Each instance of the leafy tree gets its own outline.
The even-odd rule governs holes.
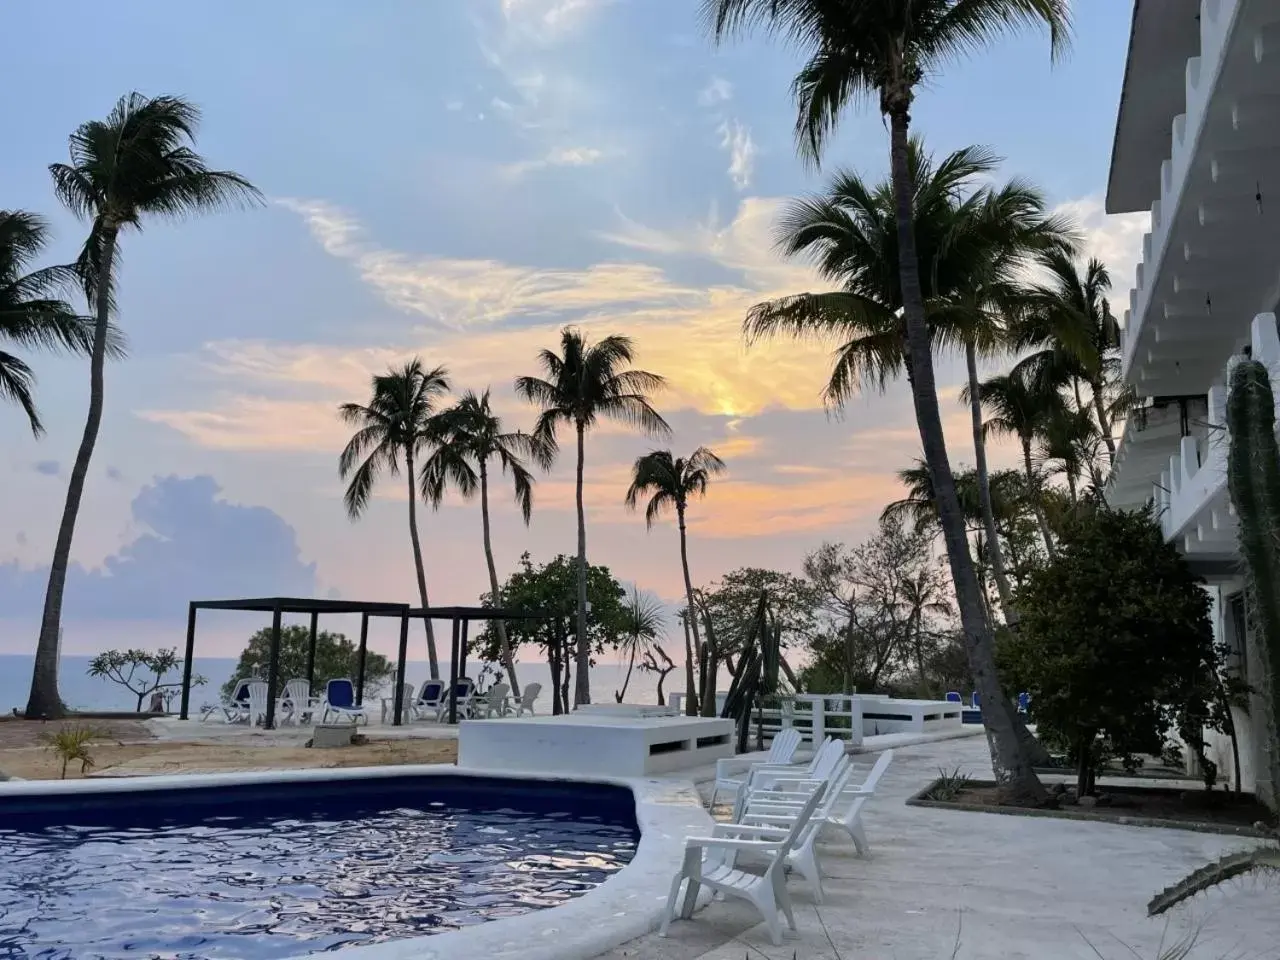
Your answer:
[[[704,17],[718,39],[756,25],[785,36],[801,49],[804,62],[792,85],[797,103],[796,135],[801,152],[816,163],[845,108],[857,101],[873,100],[888,123],[902,313],[906,329],[911,390],[925,456],[933,480],[952,577],[977,687],[990,704],[1004,698],[995,669],[994,643],[969,549],[964,520],[950,468],[939,408],[923,282],[927,274],[917,248],[914,219],[917,185],[910,167],[910,117],[918,86],[938,75],[946,62],[986,46],[1000,36],[1027,27],[1046,26],[1054,53],[1065,47],[1070,21],[1069,0],[703,0]],[[1024,803],[1038,803],[1045,796],[1007,710],[984,710],[994,766],[1001,775],[1003,795]]]
[[[408,521],[420,602],[424,608],[430,606],[416,511],[418,496],[416,466],[431,441],[432,422],[439,399],[450,390],[447,371],[442,365],[428,371],[416,356],[400,368],[394,368],[372,377],[371,398],[368,404],[344,403],[339,408],[339,415],[345,424],[358,428],[340,455],[339,470],[341,477],[350,480],[343,499],[351,520],[358,519],[368,507],[375,484],[382,473],[397,477],[403,463],[408,487]],[[439,679],[438,654],[431,620],[424,618],[431,678]]]
[[[1009,667],[1009,679],[1030,693],[1032,717],[1045,735],[1065,741],[1077,766],[1079,796],[1090,792],[1100,736],[1117,755],[1130,760],[1138,753],[1159,754],[1165,733],[1172,728],[1200,754],[1208,772],[1214,767],[1203,755],[1203,729],[1213,725],[1212,705],[1217,693],[1218,654],[1213,643],[1209,596],[1174,545],[1167,543],[1149,511],[1124,512],[1101,508],[1078,517],[1060,543],[1056,556],[1031,574],[1016,598],[1022,616],[1017,631],[1010,631],[1003,640],[1002,657]]]
[[[585,435],[602,418],[633,426],[652,436],[667,435],[671,429],[650,403],[649,395],[666,384],[662,376],[629,367],[634,359],[633,340],[624,336],[608,336],[593,344],[576,328],[566,327],[561,332],[561,354],[545,349],[538,355],[545,377],[521,376],[514,382],[518,394],[541,409],[533,435],[554,456],[559,426],[573,427],[576,435],[577,455],[575,478],[577,521],[577,635],[588,634],[588,584],[585,515],[583,496]],[[577,648],[575,706],[590,703],[589,670],[589,648],[583,644]]]
[[[165,695],[166,702],[181,685],[181,679],[167,680],[168,673],[182,670],[183,660],[178,657],[176,649],[170,648],[153,652],[137,649],[104,651],[92,659],[87,670],[88,676],[102,678],[123,686],[137,697],[136,710],[141,713],[144,702],[149,695],[158,691]],[[203,676],[193,675],[192,686],[200,686],[207,682]]]
[[[438,508],[450,484],[466,499],[480,494],[483,542],[491,594],[497,596],[499,587],[491,540],[489,502],[489,474],[491,462],[496,461],[504,475],[510,475],[515,499],[527,527],[530,520],[533,500],[533,477],[525,463],[530,458],[545,467],[550,465],[552,452],[534,437],[524,433],[504,431],[501,419],[492,411],[487,390],[479,396],[468,390],[453,407],[436,416],[430,431],[437,446],[423,466],[421,480],[423,496]],[[514,696],[521,695],[505,623],[497,620],[493,625],[498,638],[502,662]]]
[[[47,243],[48,227],[44,220],[32,213],[0,210],[0,338],[25,348],[66,350],[87,355],[92,350],[93,320],[78,315],[60,296],[60,291],[75,279],[74,269],[64,266],[47,267],[28,273],[26,269]],[[15,354],[0,350],[0,397],[8,398],[23,409],[34,437],[41,437],[43,430],[33,396],[35,377],[29,366]],[[114,356],[123,356],[122,342],[112,327],[108,332],[107,353]]]
[[[694,675],[695,652],[702,649],[687,550],[686,514],[690,499],[704,497],[709,480],[725,471],[725,463],[708,448],[700,447],[688,458],[677,458],[668,450],[657,450],[638,458],[633,465],[633,479],[626,495],[626,505],[634,510],[642,498],[648,498],[645,510],[646,526],[651,528],[655,520],[668,510],[675,509],[679,536],[681,562],[686,594],[686,620],[691,632],[691,640],[686,636],[686,713],[692,717],[698,714],[698,695]]]
[[[359,672],[359,650],[357,645],[343,634],[318,630],[316,640],[315,667],[313,694],[321,690],[329,679],[356,678]],[[222,697],[228,698],[232,696],[239,681],[246,678],[266,679],[269,671],[271,628],[264,628],[253,634],[241,654],[231,678],[221,688]],[[289,678],[306,678],[310,635],[309,627],[295,624],[281,626],[278,673],[282,687]],[[384,686],[393,676],[394,666],[386,656],[366,650],[365,671],[365,696]]]
[[[248,181],[234,172],[210,170],[202,157],[192,149],[200,118],[199,109],[181,97],[148,97],[135,92],[121,98],[105,120],[84,122],[70,137],[70,162],[50,165],[56,195],[72,213],[90,222],[90,232],[75,268],[95,317],[90,355],[90,398],[84,431],[72,468],[49,575],[27,711],[27,716],[60,716],[64,710],[58,693],[57,672],[62,603],[76,522],[103,412],[105,360],[111,351],[110,318],[115,306],[117,255],[121,233],[154,218],[179,219],[236,205],[257,204],[262,196]]]
[[[593,657],[627,642],[629,625],[625,591],[606,566],[587,566],[587,601],[589,605],[585,635],[579,633],[580,620],[574,614],[578,580],[578,567],[575,559],[561,554],[542,566],[535,566],[526,552],[520,559],[519,567],[503,584],[496,602],[487,594],[483,601],[489,605],[548,614],[545,619],[512,620],[508,624],[508,636],[514,649],[527,643],[544,650],[552,677],[554,713],[567,712],[570,708],[569,685],[575,667],[583,662],[589,670]],[[499,653],[497,633],[489,623],[483,632],[471,642],[471,647],[487,660],[497,660]]]

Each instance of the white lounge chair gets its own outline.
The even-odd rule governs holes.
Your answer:
[[[472,709],[472,716],[476,718],[491,718],[496,716],[501,717],[509,712],[508,697],[511,687],[505,683],[496,683],[482,696],[477,698]]]
[[[723,758],[716,761],[716,776],[709,804],[710,809],[714,809],[718,796],[722,792],[729,792],[736,801],[738,793],[750,777],[752,766],[783,766],[791,764],[802,739],[800,733],[793,727],[783,728],[773,739],[767,757],[757,764],[753,764],[745,771],[739,770],[740,762],[736,764],[734,758]]]
[[[540,694],[542,688],[540,683],[535,682],[527,685],[522,694],[517,705],[515,716],[519,717],[523,716],[526,712],[531,716],[535,716],[534,704]]]
[[[788,855],[823,797],[825,787],[819,786],[809,796],[797,813],[794,825],[780,840],[776,828],[737,824],[716,825],[712,837],[689,837],[686,841],[684,864],[672,883],[659,935],[665,937],[675,914],[682,884],[688,884],[680,916],[688,919],[695,904],[699,886],[704,884],[722,895],[739,897],[752,903],[763,916],[774,946],[782,945],[782,918],[792,932],[797,928],[785,882],[785,873]],[[759,853],[770,859],[763,874],[750,873],[736,867],[736,855],[745,852]]]
[[[455,686],[457,713],[460,718],[470,717],[473,706],[475,685],[473,681],[468,678],[458,679]],[[449,696],[445,694],[436,715],[437,722],[443,722],[448,715],[450,706]]]
[[[265,723],[268,705],[268,684],[263,681],[250,681],[247,687],[248,697],[248,721],[251,727],[261,723]]]
[[[362,718],[367,724],[368,718],[363,706],[355,703],[354,685],[349,678],[329,679],[326,685],[326,693],[322,713],[322,723],[327,722],[331,713],[339,718],[349,719],[354,723],[358,723]]]
[[[225,722],[229,724],[247,722],[249,718],[248,685],[252,681],[248,678],[242,678],[238,682],[230,698],[223,700],[215,704],[207,703],[201,707],[201,721],[207,721],[209,717],[221,709]]]
[[[415,686],[411,683],[403,683],[402,688],[402,711],[405,715],[402,720],[411,717],[413,712]],[[381,698],[380,722],[385,724],[389,713],[394,713],[395,703],[395,697],[393,696]]]
[[[445,701],[444,693],[446,688],[446,682],[441,680],[426,680],[422,684],[417,697],[409,705],[409,714],[411,719],[438,719],[440,708]]]
[[[314,713],[322,706],[321,702],[313,700],[310,693],[310,682],[303,678],[295,678],[287,681],[281,704],[283,708],[283,722],[301,724],[309,722],[313,719]]]
[[[759,790],[786,790],[794,792],[808,792],[817,783],[826,782],[839,762],[846,754],[844,741],[829,736],[821,744],[806,767],[794,766],[757,765],[751,771],[746,787],[738,793],[738,807],[749,792]]]

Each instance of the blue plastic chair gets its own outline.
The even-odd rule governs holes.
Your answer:
[[[363,706],[356,704],[354,685],[350,679],[343,678],[339,679],[330,679],[327,683],[322,722],[327,722],[331,713],[341,718],[350,718],[354,724],[363,718],[367,723],[367,716]]]
[[[961,704],[963,704],[963,699],[961,695],[958,691],[948,691],[945,695],[946,702]]]

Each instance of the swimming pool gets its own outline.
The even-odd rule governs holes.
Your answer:
[[[633,859],[639,838],[634,795],[622,786],[434,774],[353,779],[234,783],[183,789],[0,797],[0,957],[65,958],[169,957],[265,960],[436,933],[561,905],[593,889]]]

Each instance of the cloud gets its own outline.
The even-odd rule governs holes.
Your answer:
[[[605,151],[590,147],[558,147],[551,150],[538,159],[519,161],[501,166],[503,174],[513,178],[519,178],[529,173],[556,167],[585,167],[595,164],[605,157]]]
[[[721,139],[720,146],[729,153],[730,161],[727,173],[738,190],[744,190],[750,185],[753,172],[756,149],[750,133],[750,129],[736,120],[724,121],[718,129]]]
[[[44,460],[34,463],[33,468],[36,472],[46,476],[57,476],[60,471],[60,465],[58,461],[54,460]]]
[[[450,112],[457,112],[462,110],[464,105],[461,100],[455,99],[447,99],[444,104],[445,109]]]
[[[733,87],[729,81],[719,76],[712,76],[705,87],[699,93],[697,99],[698,104],[705,107],[712,107],[730,100],[733,95]]]
[[[266,507],[235,505],[219,498],[219,488],[212,476],[176,477],[159,478],[140,490],[131,505],[132,524],[146,530],[105,561],[101,569],[90,570],[73,563],[68,573],[64,609],[68,620],[101,618],[142,620],[175,618],[190,600],[258,596],[310,596],[316,592],[316,567],[301,560],[295,531],[284,519]],[[49,568],[22,568],[16,561],[0,564],[0,607],[7,617],[20,618],[40,615]]]
[[[1099,193],[1058,204],[1053,213],[1071,217],[1078,225],[1083,235],[1085,255],[1098,258],[1108,266],[1113,283],[1110,299],[1118,316],[1124,311],[1116,305],[1127,306],[1129,292],[1135,282],[1137,264],[1141,256],[1143,236],[1150,230],[1150,213],[1146,212],[1111,215],[1105,213],[1103,196]]]
[[[507,25],[528,39],[538,43],[545,44],[557,41],[581,28],[591,13],[602,4],[599,0],[501,0],[501,13]]]

